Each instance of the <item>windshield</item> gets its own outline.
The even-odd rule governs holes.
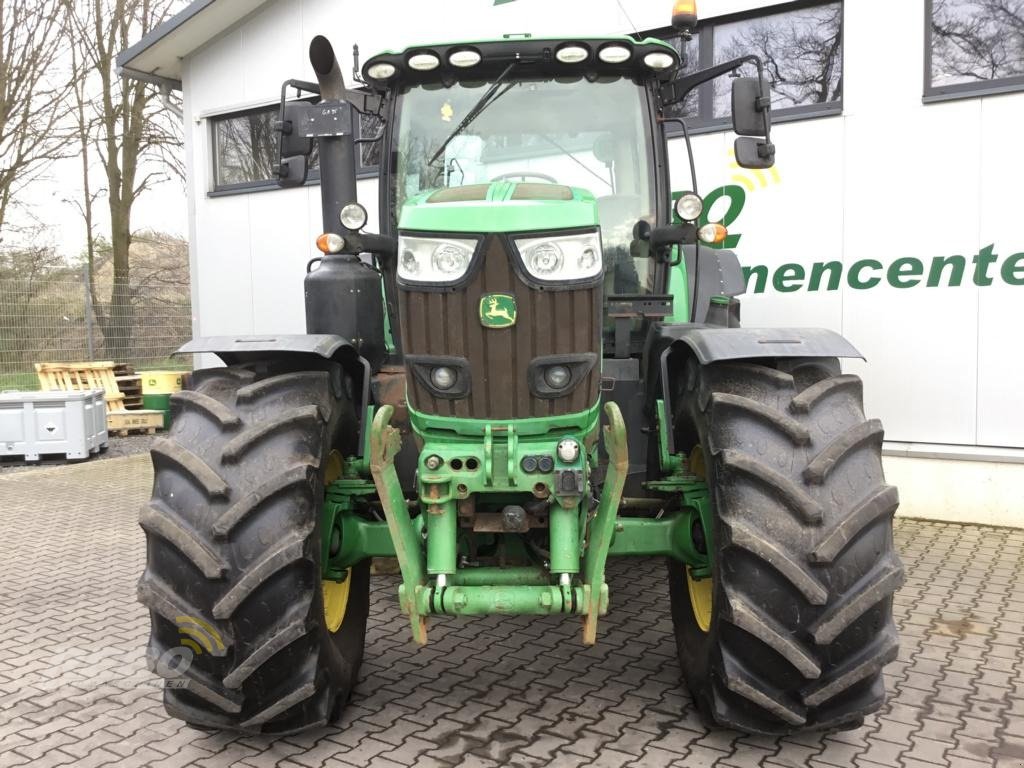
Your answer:
[[[597,199],[607,275],[606,292],[620,294],[650,291],[649,261],[629,256],[633,228],[640,217],[654,223],[653,184],[645,125],[645,91],[631,79],[616,77],[590,82],[582,78],[514,79],[514,73],[496,86],[486,102],[479,103],[495,84],[493,80],[413,87],[401,95],[398,107],[398,156],[393,193],[396,216],[407,198],[426,190],[506,180],[562,184],[589,190]],[[456,132],[475,107],[477,115]]]

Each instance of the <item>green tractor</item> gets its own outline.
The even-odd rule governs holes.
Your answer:
[[[752,733],[855,727],[884,701],[883,668],[898,652],[891,600],[903,577],[891,532],[898,492],[883,482],[880,422],[864,419],[860,379],[840,373],[839,358],[860,356],[845,339],[825,329],[742,329],[737,298],[745,286],[736,255],[718,247],[726,231],[705,217],[695,183],[672,204],[664,110],[704,83],[748,65],[759,72],[731,83],[736,159],[745,168],[773,164],[767,84],[753,56],[690,72],[668,43],[632,37],[557,39],[511,36],[498,40],[425,46],[373,56],[360,70],[361,90],[347,89],[330,43],[317,36],[309,49],[318,82],[287,81],[279,120],[282,186],[303,185],[317,150],[324,225],[320,257],[306,266],[307,335],[197,338],[180,351],[216,354],[227,366],[196,371],[191,388],[172,397],[173,426],[153,447],[154,490],[141,516],[148,552],[138,596],[151,613],[150,664],[169,680],[163,695],[168,713],[198,727],[283,735],[337,718],[358,677],[368,612],[371,557],[396,558],[402,576],[397,596],[416,643],[427,643],[431,615],[560,615],[580,622],[582,644],[599,641],[601,618],[615,602],[604,575],[609,556],[665,557],[678,655],[691,696],[708,721]],[[354,122],[365,114],[381,120],[380,235],[364,232],[368,214],[356,200]],[[680,2],[673,20],[685,33],[697,20]]]

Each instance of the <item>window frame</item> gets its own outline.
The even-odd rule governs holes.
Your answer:
[[[988,80],[983,80],[939,86],[932,85],[933,73],[933,41],[932,22],[934,7],[934,0],[925,0],[924,5],[923,85],[922,103],[927,104],[1004,94],[1024,91],[1024,75]]]
[[[792,0],[763,6],[739,13],[714,17],[701,21],[696,30],[699,37],[699,51],[696,69],[704,69],[714,65],[714,30],[717,26],[762,18],[788,12],[829,5],[839,2],[841,11],[842,43],[840,47],[840,66],[845,78],[846,0]],[[691,136],[727,132],[732,128],[731,117],[713,117],[714,101],[710,83],[699,87],[698,104],[698,116],[686,118],[686,125]],[[837,116],[843,113],[844,99],[841,95],[838,100],[824,103],[807,104],[772,110],[772,125]],[[652,29],[641,34],[668,41],[680,36],[678,31],[669,26]],[[666,135],[670,138],[675,138],[683,135],[682,128],[665,124]]]
[[[219,157],[217,135],[217,125],[219,121],[247,116],[266,111],[273,111],[275,118],[281,101],[268,101],[268,102],[226,112],[206,115],[204,116],[208,125],[208,136],[210,151],[210,160],[211,182],[206,196],[212,198],[282,189],[275,180],[270,179],[224,184],[218,184],[218,171]],[[355,144],[356,178],[360,180],[379,177],[379,165],[364,165],[362,161],[362,149],[365,144]],[[320,171],[318,167],[310,170],[307,180],[303,187],[318,186],[320,182]],[[362,136],[362,126],[359,113],[353,110],[355,117],[356,139],[371,138]]]

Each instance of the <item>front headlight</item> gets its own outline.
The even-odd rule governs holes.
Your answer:
[[[400,236],[398,246],[398,277],[404,281],[417,283],[449,283],[459,280],[467,274],[477,242],[475,239],[430,238],[424,237]]]
[[[588,279],[596,276],[602,272],[602,257],[600,239],[596,232],[561,236],[551,236],[515,239],[515,243],[527,272],[534,278],[543,281],[572,281]]]

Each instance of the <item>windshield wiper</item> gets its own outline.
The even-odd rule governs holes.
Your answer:
[[[464,118],[454,130],[444,141],[429,161],[427,165],[433,165],[442,154],[452,140],[462,133],[465,128],[489,106],[512,87],[512,83],[499,94],[495,96],[503,81],[516,65],[519,60],[514,60],[498,76],[488,89],[469,111]]]
[[[599,174],[588,166],[562,145],[544,133],[537,133],[540,137],[562,152],[586,171],[603,183],[608,186],[610,190],[614,193],[614,186],[611,180],[605,179]]]

